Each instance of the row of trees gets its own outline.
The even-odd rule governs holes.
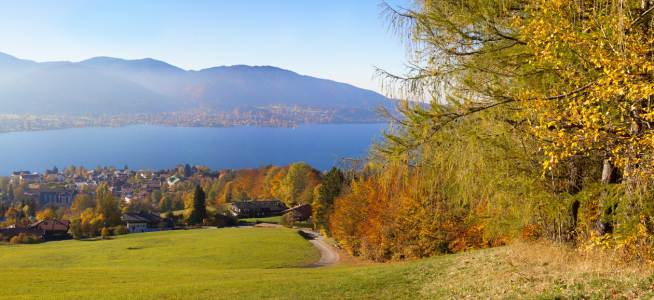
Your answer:
[[[275,199],[283,201],[290,205],[306,203],[312,203],[314,198],[314,190],[324,179],[324,175],[302,162],[283,167],[273,166],[260,167],[255,169],[227,170],[216,178],[202,179],[191,178],[177,184],[171,188],[163,187],[158,207],[163,211],[183,209],[195,192],[194,189],[199,185],[205,194],[207,203],[218,206],[234,201]]]

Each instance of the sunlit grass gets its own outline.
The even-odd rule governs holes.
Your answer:
[[[320,257],[316,249],[294,230],[281,228],[233,228],[147,233],[121,236],[111,240],[51,242],[37,245],[0,246],[0,280],[3,299],[259,299],[469,299],[578,298],[651,298],[651,285],[647,275],[629,268],[604,270],[601,264],[593,263],[594,258],[574,263],[578,259],[559,247],[523,244],[393,264],[362,264],[360,260],[349,258],[332,267],[313,269],[295,268],[315,261]]]

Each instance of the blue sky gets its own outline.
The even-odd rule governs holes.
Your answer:
[[[154,58],[188,70],[196,70],[216,66],[241,64],[252,65],[270,65],[294,71],[301,74],[348,83],[363,88],[381,91],[380,83],[372,78],[375,65],[396,73],[403,73],[404,48],[389,34],[379,16],[381,0],[319,1],[312,0],[296,1],[220,1],[0,1],[0,51],[24,59],[39,61],[79,61],[98,56],[107,56],[127,59]],[[406,1],[386,1],[392,5],[405,5]]]

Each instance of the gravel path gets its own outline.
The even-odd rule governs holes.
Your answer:
[[[329,245],[325,244],[322,240],[324,237],[321,235],[309,230],[302,230],[307,234],[313,237],[314,239],[308,241],[314,245],[320,250],[322,255],[321,259],[317,262],[307,266],[301,268],[312,268],[327,267],[332,265],[339,261],[340,257],[338,253],[332,249]]]

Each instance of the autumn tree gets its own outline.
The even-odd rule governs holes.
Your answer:
[[[154,190],[150,196],[150,201],[155,204],[160,202],[163,196],[160,190]]]
[[[108,188],[108,184],[104,183],[97,188],[96,193],[96,208],[95,210],[97,215],[101,215],[103,218],[103,223],[101,227],[108,227],[118,225],[122,223],[121,218],[120,212],[121,208],[119,207],[120,203],[120,199],[110,192]]]
[[[165,194],[161,199],[159,203],[159,211],[163,212],[173,210],[174,200],[174,196],[170,194]]]
[[[96,203],[94,198],[89,194],[79,194],[75,196],[71,205],[71,211],[72,213],[77,215],[81,214],[85,210],[90,208],[95,209]]]
[[[57,215],[54,209],[50,207],[45,210],[43,210],[38,213],[37,214],[36,219],[39,221],[48,220],[52,220],[56,218],[58,216]]]
[[[76,169],[76,167],[74,165],[70,165],[63,173],[64,175],[69,176],[73,175],[75,173]]]
[[[73,220],[72,220],[69,227],[69,231],[68,231],[74,239],[79,240],[84,236],[84,231],[82,227],[81,221],[83,220],[79,219],[75,219]]]
[[[298,203],[311,203],[313,199],[313,189],[320,183],[320,179],[318,176],[317,171],[304,162],[299,162],[291,165],[285,178],[279,183],[284,191],[283,196],[284,201],[289,205],[294,205]]]

